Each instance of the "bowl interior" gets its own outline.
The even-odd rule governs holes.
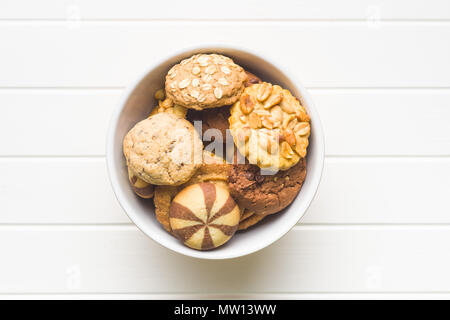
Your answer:
[[[319,118],[308,94],[300,84],[290,76],[261,57],[243,50],[233,48],[213,47],[199,49],[187,50],[157,64],[141,78],[139,82],[126,93],[113,116],[108,138],[107,155],[108,168],[114,191],[121,205],[135,224],[150,237],[161,244],[175,251],[189,256],[210,259],[222,259],[242,256],[256,251],[274,242],[292,228],[303,215],[313,198],[319,183],[323,165],[323,136]],[[152,107],[157,103],[153,97],[154,91],[164,87],[165,75],[170,68],[181,60],[194,54],[201,53],[220,53],[231,57],[235,62],[264,80],[281,86],[288,89],[299,99],[310,115],[312,128],[307,158],[307,176],[300,193],[291,205],[281,212],[268,217],[254,227],[244,232],[237,232],[229,242],[222,246],[210,251],[199,251],[188,248],[164,230],[155,218],[152,200],[144,200],[135,195],[129,185],[125,160],[122,151],[122,141],[127,132],[138,122],[147,117]]]

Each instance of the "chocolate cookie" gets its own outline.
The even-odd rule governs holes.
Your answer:
[[[187,119],[193,123],[196,121],[202,121],[202,138],[208,129],[216,129],[220,131],[224,144],[226,140],[226,130],[229,129],[229,124],[230,110],[231,106],[225,106],[217,108],[212,109],[208,109],[201,111],[190,109],[188,110]],[[244,86],[247,87],[252,86],[250,85],[261,83],[261,79],[255,75],[247,71],[244,72],[247,74],[247,79],[244,83]],[[212,136],[210,140],[209,138],[204,142],[211,141],[215,141],[216,136]]]
[[[303,157],[296,165],[285,171],[280,171],[273,175],[261,175],[261,169],[255,165],[245,164],[232,165],[228,179],[228,184],[232,195],[240,206],[255,212],[258,215],[266,215],[278,212],[288,206],[295,198],[301,188],[306,176],[306,161]]]
[[[247,71],[245,71],[247,75],[247,79],[244,83],[245,88],[246,87],[249,87],[254,84],[258,84],[262,82],[262,80],[260,78],[253,74]]]
[[[202,133],[201,131],[203,141],[207,142],[210,141],[215,141],[215,140],[219,131],[222,138],[222,142],[225,143],[226,131],[229,127],[228,119],[230,115],[230,106],[226,106],[213,109],[208,109],[201,112],[193,110],[189,110],[187,117],[187,119],[193,123],[196,121],[201,121],[202,129]],[[214,129],[218,130],[218,132],[208,131],[210,129]]]

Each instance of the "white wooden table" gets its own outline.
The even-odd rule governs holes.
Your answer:
[[[254,297],[287,298],[450,298],[450,0],[324,0],[306,1],[284,0],[173,1],[0,0],[0,297],[63,298],[250,298]],[[180,47],[193,45],[202,42],[237,44],[260,50],[289,66],[310,90],[320,112],[326,136],[326,157],[324,174],[318,195],[306,215],[288,235],[271,247],[244,258],[220,262],[190,259],[164,249],[138,231],[119,206],[110,188],[105,166],[105,136],[110,114],[125,86],[156,59]]]

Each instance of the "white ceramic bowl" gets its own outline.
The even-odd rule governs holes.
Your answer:
[[[275,242],[288,232],[299,220],[304,214],[311,202],[318,188],[323,168],[324,154],[324,139],[320,119],[309,94],[292,73],[265,58],[246,49],[216,45],[212,45],[187,49],[156,62],[138,79],[127,90],[113,113],[107,138],[107,163],[109,174],[113,189],[119,202],[132,221],[147,235],[160,244],[169,249],[188,256],[207,259],[223,259],[239,257],[255,252]],[[244,232],[237,232],[229,242],[219,248],[208,251],[198,251],[187,247],[164,230],[155,218],[153,205],[151,200],[143,200],[135,195],[129,184],[125,160],[122,151],[122,141],[127,132],[138,122],[147,117],[152,107],[157,104],[152,95],[156,90],[164,87],[165,75],[170,68],[181,60],[197,53],[212,53],[212,52],[226,55],[232,58],[235,62],[264,80],[281,86],[288,89],[299,99],[311,117],[311,134],[307,157],[307,174],[306,179],[300,192],[292,204],[282,212],[268,217],[254,227]]]

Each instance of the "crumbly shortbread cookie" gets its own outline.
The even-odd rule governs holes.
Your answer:
[[[159,113],[148,118],[136,124],[128,133],[124,138],[123,147],[123,151],[130,169],[141,179],[148,183],[156,185],[179,185],[184,183],[189,180],[202,163],[201,159],[203,146],[198,134],[190,122],[173,114],[165,113]]]
[[[241,209],[241,213],[240,222],[241,222],[247,219],[253,215],[254,215],[254,212],[249,210],[245,208],[239,208]]]
[[[154,194],[154,187],[153,185],[148,183],[137,177],[137,175],[128,168],[128,170],[129,180],[132,188],[136,194],[142,198],[147,199],[152,198]]]
[[[264,82],[259,84],[255,84],[245,89],[239,101],[235,103],[231,109],[231,115],[229,119],[231,133],[240,152],[245,155],[251,164],[255,164],[262,168],[268,168],[286,170],[295,165],[300,159],[306,157],[306,150],[309,143],[308,139],[310,132],[310,118],[303,106],[289,91],[279,86]]]
[[[280,171],[273,175],[261,175],[261,169],[255,165],[245,164],[237,164],[233,165],[229,173],[228,184],[230,192],[241,208],[245,208],[255,213],[255,215],[266,215],[278,212],[286,207],[295,199],[301,188],[306,177],[306,161],[304,157],[296,165],[285,171]]]
[[[170,226],[169,219],[169,210],[173,199],[178,192],[180,187],[172,186],[155,186],[154,196],[155,214],[158,221],[164,228],[167,231],[173,234]]]
[[[262,220],[267,216],[265,215],[260,215],[254,214],[245,219],[240,221],[238,228],[238,230],[245,230],[261,221]]]
[[[166,77],[165,88],[167,97],[171,98],[175,104],[188,108],[199,110],[218,107],[226,105],[230,105],[237,101],[243,90],[247,76],[243,68],[233,62],[231,58],[216,54],[197,54],[172,67],[169,71]]]
[[[209,250],[220,246],[227,242],[234,234],[238,227],[240,215],[240,209],[231,196],[227,188],[220,184],[210,183],[206,182],[188,186],[176,195],[171,204],[169,214],[171,228],[176,237],[180,239],[184,244],[194,249],[201,250]]]

